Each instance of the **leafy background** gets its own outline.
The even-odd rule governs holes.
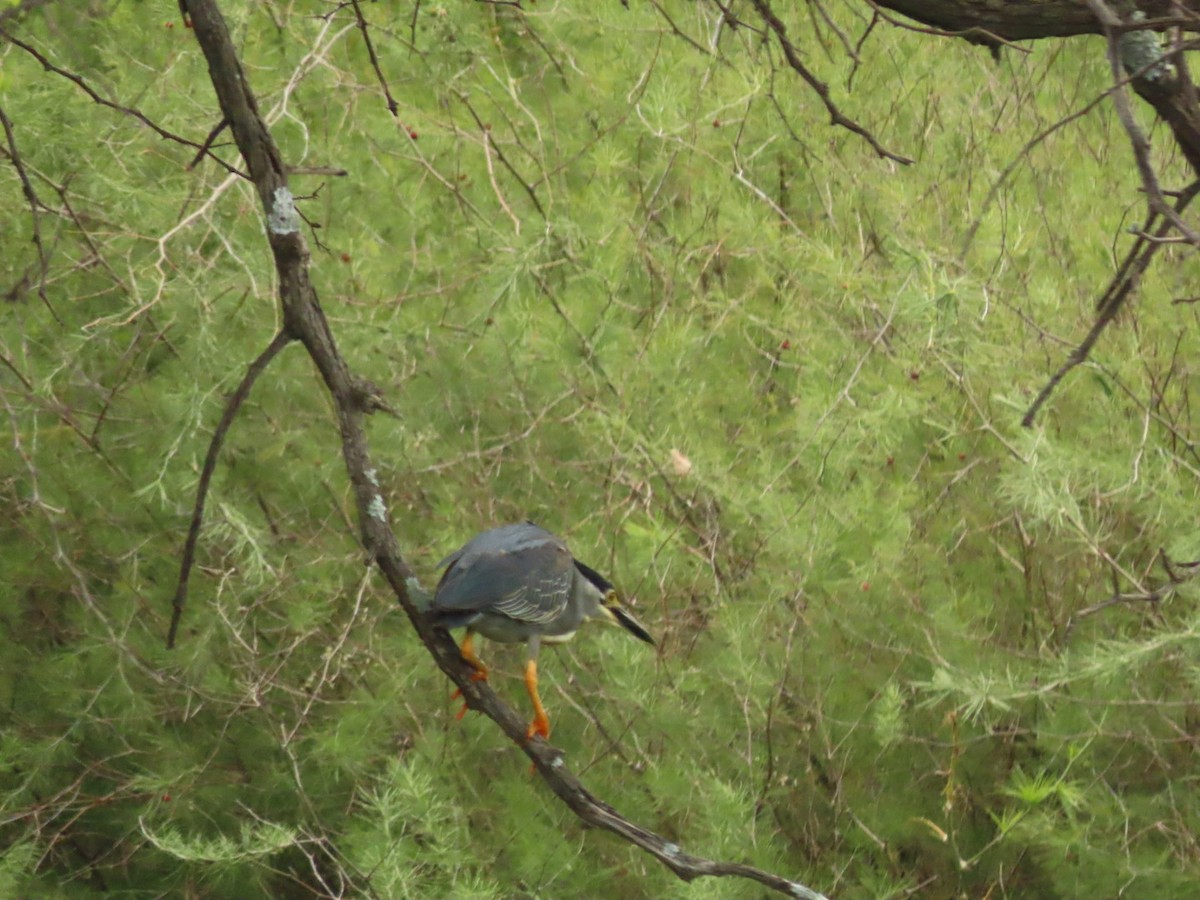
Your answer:
[[[785,15],[845,110],[915,165],[884,162],[829,116],[760,34],[723,25],[715,7],[684,3],[365,6],[381,70],[400,107],[392,118],[351,11],[317,3],[222,4],[272,130],[292,165],[344,168],[346,177],[296,174],[323,302],[351,368],[380,385],[397,415],[373,417],[370,433],[400,544],[428,582],[440,558],[482,527],[529,517],[568,537],[577,555],[614,576],[660,639],[657,652],[600,628],[544,660],[543,689],[559,744],[596,794],[696,853],[752,862],[841,898],[1184,896],[1200,879],[1196,591],[1076,615],[1104,598],[1166,585],[1160,558],[1200,559],[1195,517],[1199,462],[1190,403],[1197,344],[1192,258],[1166,254],[1088,364],[1065,382],[1033,430],[1019,428],[1025,406],[1082,335],[1144,204],[1121,130],[1107,105],[1021,149],[1105,89],[1108,67],[1098,38],[989,55],[965,44],[876,27],[852,60],[837,37],[863,33],[866,7],[839,5],[835,22]],[[12,44],[0,46],[0,100],[37,195],[45,274],[16,168],[0,166],[0,354],[7,444],[1,474],[0,897],[758,897],[763,888],[723,880],[683,884],[632,848],[580,828],[485,719],[455,720],[448,687],[362,558],[328,402],[299,350],[275,362],[236,422],[217,473],[178,649],[162,646],[199,467],[226,396],[279,323],[257,198],[237,177],[87,96]],[[214,128],[216,106],[195,41],[162,7],[132,2],[42,8],[14,32],[106,97],[196,141]],[[498,689],[521,704],[520,649],[487,646]],[[223,134],[218,154],[240,163]]]

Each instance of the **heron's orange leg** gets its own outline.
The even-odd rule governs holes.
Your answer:
[[[475,671],[471,677],[472,681],[478,681],[487,680],[488,674],[488,670],[485,664],[478,658],[474,652],[473,645],[474,633],[469,631],[465,635],[460,647],[460,652],[463,658]]]
[[[525,674],[525,684],[534,708],[535,715],[527,730],[526,739],[532,739],[535,734],[548,741],[550,734],[550,723],[539,696],[538,689],[537,663],[534,658],[526,661]]]
[[[464,661],[474,669],[470,680],[477,681],[486,681],[488,677],[488,670],[486,666],[476,655],[473,648],[474,633],[468,630],[460,646],[460,653]],[[465,701],[456,716],[460,721],[469,709]],[[461,689],[456,689],[451,699],[457,699],[462,697]]]

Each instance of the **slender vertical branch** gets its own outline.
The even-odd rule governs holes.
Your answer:
[[[280,330],[263,351],[249,366],[246,373],[227,403],[221,418],[212,436],[198,483],[192,517],[182,554],[178,581],[172,604],[172,613],[166,643],[168,650],[174,647],[187,595],[190,572],[194,563],[196,546],[202,524],[205,505],[212,476],[226,435],[236,415],[259,376],[291,339],[285,332]]]

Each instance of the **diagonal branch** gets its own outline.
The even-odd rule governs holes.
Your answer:
[[[1108,56],[1114,84],[1111,94],[1118,117],[1127,132],[1138,170],[1152,210],[1166,218],[1195,245],[1200,245],[1200,236],[1195,235],[1169,205],[1164,197],[1151,161],[1149,140],[1136,122],[1124,84],[1118,31],[1122,23],[1103,0],[1086,0],[1088,6],[1103,25],[1108,43]]]
[[[1113,320],[1126,301],[1133,293],[1155,254],[1164,245],[1163,241],[1173,226],[1170,220],[1159,221],[1158,214],[1152,211],[1140,234],[1097,304],[1097,316],[1087,335],[1039,392],[1021,420],[1022,427],[1031,427],[1039,411],[1066,375],[1086,360],[1105,329]],[[1177,217],[1200,191],[1200,180],[1191,185],[1180,194],[1173,211]]]
[[[207,155],[219,165],[235,175],[243,176],[238,170],[208,150],[206,146],[174,133],[160,126],[135,108],[123,106],[105,98],[92,88],[82,76],[57,66],[35,48],[0,28],[0,38],[13,44],[26,52],[41,64],[43,68],[67,79],[75,84],[97,104],[128,115],[143,123],[162,138],[193,148]]]
[[[362,12],[359,0],[350,0],[358,26],[362,34],[365,46],[368,52],[371,63],[387,102],[387,108],[394,118],[398,117],[398,104],[391,93],[386,79],[383,73],[372,41],[370,36],[368,24]]]
[[[416,577],[399,552],[369,454],[364,427],[365,416],[381,406],[376,387],[354,376],[341,356],[309,277],[309,257],[280,153],[259,113],[227,27],[214,0],[183,0],[205,58],[223,116],[229,124],[266,213],[268,238],[276,266],[286,337],[301,341],[319,370],[334,403],[348,475],[355,493],[361,542],[390,585],[409,620],[441,670],[457,684],[469,706],[486,714],[531,758],[547,786],[585,822],[607,830],[653,855],[686,882],[701,876],[732,876],[750,879],[800,900],[824,900],[821,894],[797,883],[747,865],[714,861],[684,853],[677,845],[621,816],[615,809],[591,794],[565,765],[561,751],[541,740],[525,740],[525,724],[485,682],[472,681],[473,669],[462,660],[456,644],[445,631],[435,631],[413,601]]]

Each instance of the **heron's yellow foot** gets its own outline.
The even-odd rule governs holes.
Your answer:
[[[487,681],[489,674],[487,668],[478,668],[469,676],[470,680],[475,682],[482,681]],[[457,699],[463,696],[461,689],[456,688],[452,695],[452,699]]]
[[[470,676],[470,681],[487,681],[489,672],[486,666],[475,654],[473,648],[473,634],[469,631],[460,645],[460,652],[463,659],[474,670]],[[456,715],[456,720],[461,720],[468,710],[468,706],[464,700],[463,706]],[[462,698],[462,690],[456,688],[452,695],[451,700]]]
[[[550,723],[543,710],[538,713],[528,727],[526,735],[526,740],[531,740],[535,735],[540,736],[543,740],[548,740],[550,736]]]
[[[488,672],[486,668],[481,668],[474,670],[469,679],[476,682],[488,680]],[[457,720],[464,718],[469,708],[464,699],[463,705],[456,715]],[[454,700],[464,697],[460,688],[456,688],[452,695],[451,699]]]

